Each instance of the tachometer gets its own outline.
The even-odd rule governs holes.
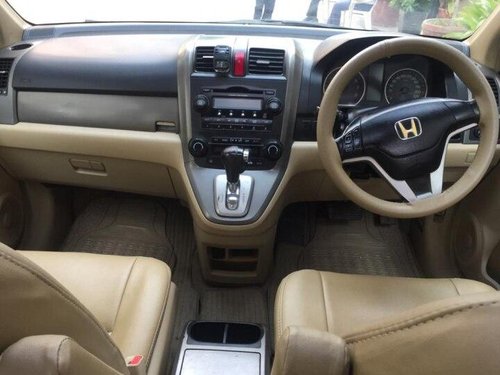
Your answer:
[[[428,86],[425,78],[419,71],[412,69],[406,68],[397,71],[390,76],[386,83],[384,91],[386,100],[389,103],[397,103],[422,98],[427,96],[427,92]]]
[[[366,83],[364,78],[362,74],[358,73],[350,82],[345,89],[341,96],[339,103],[340,106],[355,106],[361,101],[365,94],[366,88]],[[324,93],[336,74],[340,69],[340,67],[338,67],[329,72],[324,81],[323,86],[323,93]]]

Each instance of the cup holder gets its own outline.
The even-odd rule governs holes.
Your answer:
[[[237,323],[209,322],[192,322],[188,328],[188,333],[191,344],[197,343],[204,344],[242,345],[255,345],[262,339],[263,333],[262,328],[255,324]]]

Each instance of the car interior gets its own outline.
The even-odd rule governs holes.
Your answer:
[[[469,34],[427,35],[428,18],[413,32],[398,27],[404,9],[392,9],[400,0],[348,1],[337,26],[329,23],[341,1],[302,1],[301,21],[279,19],[297,6],[278,1],[186,1],[190,19],[141,18],[147,2],[114,2],[106,18],[78,14],[81,5],[55,1],[0,0],[0,374],[260,375],[499,374],[500,365],[500,1],[490,0],[493,7]],[[223,5],[255,10],[253,20],[225,18]],[[489,0],[460,0],[462,22],[469,8]],[[203,18],[212,5],[217,22]],[[109,18],[129,7],[127,19]]]

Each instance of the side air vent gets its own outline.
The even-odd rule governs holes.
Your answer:
[[[285,51],[276,49],[251,48],[249,52],[249,58],[248,73],[253,74],[282,75],[284,72],[284,67]]]
[[[495,78],[491,77],[486,77],[487,80],[489,84],[490,85],[496,100],[497,106],[500,106],[499,97],[499,89],[495,80]]]
[[[8,87],[9,75],[12,66],[13,60],[14,59],[0,59],[0,95],[6,95]]]
[[[214,72],[213,63],[214,51],[214,47],[197,47],[195,54],[195,65],[194,70],[198,72]]]

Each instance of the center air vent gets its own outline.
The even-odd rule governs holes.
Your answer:
[[[6,95],[8,86],[9,76],[13,61],[13,59],[0,59],[0,95]]]
[[[285,50],[257,48],[251,48],[249,52],[249,59],[248,72],[252,74],[282,75],[284,72],[284,66]]]
[[[497,106],[500,106],[499,99],[499,91],[495,78],[491,77],[486,77],[489,84],[490,85],[496,100]]]
[[[214,72],[213,63],[214,51],[214,47],[197,47],[195,55],[195,65],[194,70],[198,72]]]

